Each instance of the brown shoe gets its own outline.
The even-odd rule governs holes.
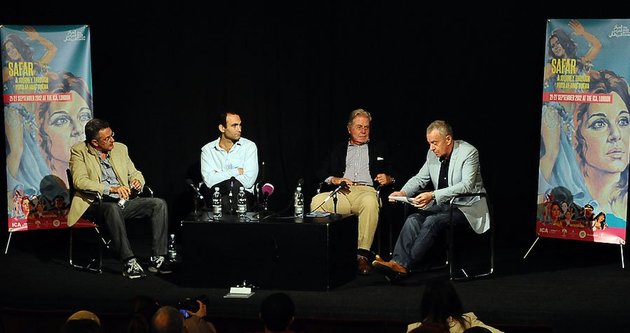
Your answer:
[[[378,262],[382,263],[386,262],[383,258],[379,257],[381,256],[377,254],[375,257],[375,259],[372,264],[373,266]]]
[[[378,258],[373,261],[373,267],[383,272],[388,276],[395,276],[399,278],[408,276],[408,271],[405,267],[394,261],[384,261]]]
[[[371,267],[369,263],[367,258],[363,256],[357,256],[358,268],[358,273],[362,275],[369,275],[370,271],[371,271]]]

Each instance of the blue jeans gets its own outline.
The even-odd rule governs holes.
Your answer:
[[[392,260],[407,268],[421,261],[434,242],[437,236],[442,232],[448,228],[450,206],[447,204],[437,204],[425,210],[421,210],[408,216],[401,230],[394,249]],[[453,208],[453,219],[455,223],[468,223],[464,215],[458,208]]]

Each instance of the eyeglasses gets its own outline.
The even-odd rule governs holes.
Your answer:
[[[114,140],[115,132],[112,131],[111,135],[104,138],[99,139],[99,140],[103,140],[105,142],[113,142]]]

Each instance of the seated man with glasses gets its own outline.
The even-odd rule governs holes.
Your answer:
[[[168,226],[168,214],[166,202],[158,198],[132,197],[142,190],[145,183],[142,173],[136,169],[129,156],[127,146],[114,140],[114,133],[107,122],[99,119],[92,119],[85,126],[86,142],[79,142],[72,147],[69,164],[75,190],[68,216],[68,225],[72,227],[87,210],[95,210],[95,197],[83,191],[99,192],[103,195],[102,205],[98,208],[99,220],[105,222],[112,240],[112,247],[123,261],[123,276],[133,279],[145,277],[144,271],[138,262],[130,246],[125,225],[125,219],[134,218],[149,218],[152,226],[152,255],[149,260],[149,271],[155,273],[171,273],[170,262],[166,261]]]

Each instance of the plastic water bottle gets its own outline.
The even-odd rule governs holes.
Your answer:
[[[297,186],[295,193],[294,204],[294,214],[295,218],[303,218],[304,216],[304,196],[302,192],[301,186]]]
[[[173,262],[177,261],[177,254],[175,238],[175,234],[170,234],[168,245],[167,255],[169,261]]]
[[[117,201],[118,206],[122,209],[124,209],[128,200],[133,198],[138,195],[139,191],[134,187],[133,186],[130,188],[130,192],[129,199],[126,199],[120,198],[118,202]]]
[[[237,198],[237,211],[239,218],[244,218],[246,214],[247,208],[247,202],[244,187],[239,187],[239,192]]]
[[[213,217],[216,221],[222,217],[222,204],[221,199],[220,188],[218,187],[214,187],[214,192],[212,196],[212,205]]]

